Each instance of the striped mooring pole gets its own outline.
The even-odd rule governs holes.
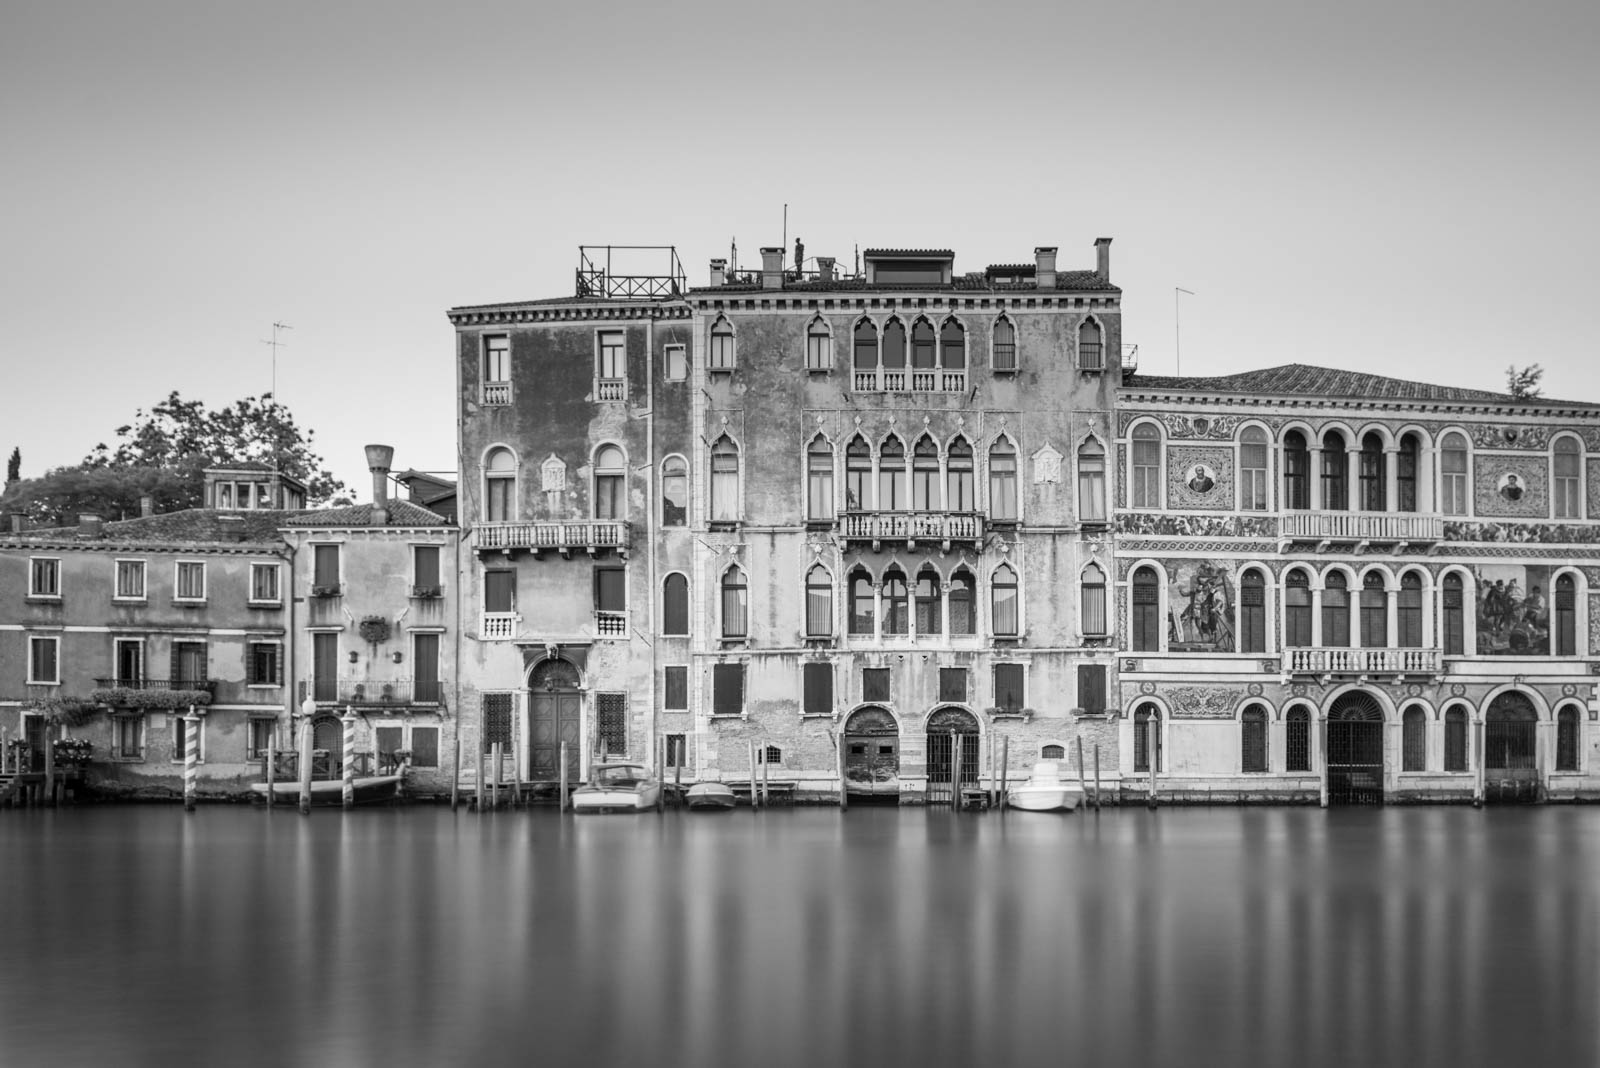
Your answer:
[[[185,743],[184,764],[184,809],[188,812],[195,811],[197,792],[197,777],[199,757],[199,719],[192,704],[188,714],[182,717],[185,723],[184,738]]]
[[[345,809],[353,808],[355,801],[355,763],[354,758],[356,717],[347,705],[343,719],[343,749],[342,802]]]

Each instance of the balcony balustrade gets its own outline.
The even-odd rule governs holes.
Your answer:
[[[1286,540],[1402,543],[1406,542],[1429,543],[1441,540],[1443,533],[1443,518],[1438,515],[1413,513],[1363,512],[1325,510],[1313,511],[1292,510],[1283,512],[1280,519],[1280,536]]]
[[[484,612],[481,617],[479,635],[481,640],[509,640],[515,637],[519,616],[514,612]]]
[[[603,638],[626,638],[628,634],[628,618],[626,612],[604,611],[596,611],[595,616],[596,635]]]
[[[339,703],[373,706],[396,706],[412,704],[434,705],[440,702],[442,691],[442,681],[434,679],[415,679],[408,677],[380,678],[347,678],[337,678],[336,699]]]
[[[983,518],[979,513],[957,512],[848,512],[840,515],[839,524],[843,537],[850,541],[883,541],[976,542],[982,540],[984,528]]]
[[[1375,675],[1379,674],[1430,675],[1442,673],[1442,658],[1440,649],[1398,648],[1303,647],[1286,649],[1285,664],[1289,674],[1334,675]]]
[[[621,379],[598,379],[597,393],[598,399],[602,401],[623,401],[626,397],[626,379]]]
[[[142,677],[138,678],[97,678],[95,681],[97,688],[148,691],[186,690],[215,692],[217,680],[207,679],[158,679]]]
[[[482,393],[482,404],[487,405],[509,405],[512,401],[512,384],[508,381],[503,382],[484,382]]]
[[[900,369],[892,370],[858,370],[853,373],[853,389],[858,392],[908,392],[962,393],[966,390],[967,378],[965,370],[920,369],[909,372]]]
[[[597,520],[580,522],[504,522],[479,524],[473,531],[474,547],[479,551],[506,551],[522,548],[537,553],[547,549],[567,553],[579,549],[593,553],[603,549],[623,550],[629,546],[630,524],[620,520]]]

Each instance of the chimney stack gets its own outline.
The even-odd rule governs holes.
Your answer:
[[[726,275],[727,259],[715,258],[710,261],[710,286],[715,287],[723,286],[726,282]]]
[[[1110,283],[1110,275],[1109,271],[1110,259],[1109,251],[1112,239],[1108,237],[1096,238],[1095,244],[1097,253],[1097,263],[1096,272],[1104,282]]]
[[[20,533],[24,531],[25,527],[25,514],[21,512],[9,512],[8,517],[9,522],[8,525],[11,533]]]
[[[84,538],[99,538],[103,532],[103,521],[100,515],[92,513],[83,513],[78,515],[78,536]]]
[[[154,502],[153,495],[149,494],[142,494],[139,499],[140,511],[140,517],[148,517],[154,515]]]
[[[375,525],[384,525],[387,521],[387,505],[388,501],[387,480],[391,467],[394,451],[393,447],[382,445],[366,445],[365,450],[368,465],[373,477],[373,521]]]
[[[764,289],[781,289],[783,284],[783,247],[764,247],[760,250],[763,262],[762,276]]]
[[[1035,247],[1036,269],[1035,277],[1036,287],[1041,290],[1052,290],[1056,288],[1056,265],[1057,247]]]
[[[220,533],[220,540],[227,542],[239,542],[245,540],[245,519],[243,515],[235,514],[224,514],[217,516]]]
[[[834,257],[819,256],[817,259],[819,280],[831,283],[833,280],[833,276],[835,261]]]

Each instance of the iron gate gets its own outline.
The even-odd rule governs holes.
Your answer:
[[[1346,719],[1331,719],[1327,724],[1327,773],[1329,804],[1383,804],[1383,763],[1384,725],[1381,721]]]
[[[1539,794],[1539,779],[1536,761],[1535,739],[1537,723],[1533,721],[1498,718],[1491,712],[1484,725],[1484,787],[1485,801],[1537,802]]]

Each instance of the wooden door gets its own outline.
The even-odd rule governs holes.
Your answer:
[[[569,783],[578,783],[580,769],[581,711],[580,696],[577,692],[559,691],[537,691],[531,694],[530,735],[530,777],[535,781],[558,781],[560,777],[560,749],[563,742],[567,744],[567,774]]]

